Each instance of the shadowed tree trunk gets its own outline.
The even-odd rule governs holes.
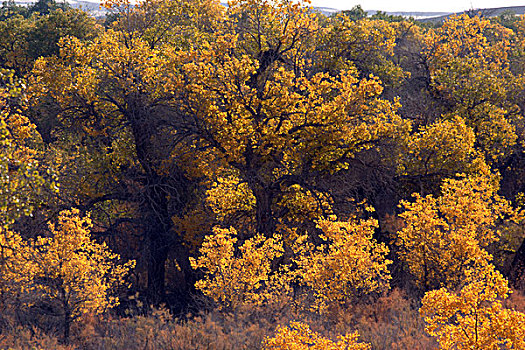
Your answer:
[[[525,290],[525,240],[523,240],[514,257],[510,271],[509,278],[512,284],[517,288],[521,290]]]
[[[175,160],[168,160],[173,163],[168,174],[159,174],[160,163],[170,155],[164,151],[155,142],[158,133],[155,116],[160,113],[153,108],[149,108],[147,104],[142,101],[140,96],[134,95],[128,99],[126,116],[131,126],[137,157],[142,167],[144,188],[139,199],[141,215],[143,219],[144,233],[148,250],[146,260],[148,274],[147,283],[147,294],[151,302],[156,305],[166,301],[165,279],[166,271],[165,265],[170,251],[176,246],[180,246],[176,258],[180,266],[189,266],[188,254],[183,254],[182,241],[173,230],[172,217],[183,213],[189,198],[190,181],[186,178],[182,170],[175,164]],[[183,280],[176,283],[185,292],[191,289],[192,277],[192,270],[183,273]]]

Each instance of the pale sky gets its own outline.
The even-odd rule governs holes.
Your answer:
[[[457,12],[470,9],[516,6],[525,6],[525,0],[435,0],[431,1],[421,0],[335,0],[311,0],[313,6],[322,7],[329,7],[342,10],[349,9],[356,5],[360,4],[364,10],[400,11]]]

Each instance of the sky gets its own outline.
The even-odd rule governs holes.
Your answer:
[[[329,7],[342,10],[349,9],[356,5],[360,4],[363,9],[368,10],[395,11],[411,11],[434,12],[456,12],[470,9],[516,6],[525,6],[525,0],[430,0],[364,0],[311,0],[313,5],[317,7]]]

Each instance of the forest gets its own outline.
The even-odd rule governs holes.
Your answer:
[[[525,18],[508,13],[490,18],[474,12],[452,16],[440,24],[425,23],[380,12],[370,17],[358,6],[328,17],[313,10],[307,0],[230,0],[227,5],[214,0],[107,0],[101,5],[108,13],[103,19],[51,0],[22,7],[10,0],[0,7],[0,349],[525,349]]]

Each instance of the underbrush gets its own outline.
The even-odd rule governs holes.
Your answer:
[[[312,312],[302,311],[286,308],[268,310],[264,307],[254,308],[241,308],[234,313],[223,312],[215,310],[197,315],[187,315],[183,320],[175,318],[165,308],[153,309],[145,315],[131,314],[127,317],[117,317],[110,314],[88,317],[74,327],[69,344],[62,344],[59,336],[60,332],[42,331],[42,326],[39,328],[26,322],[25,326],[18,325],[14,317],[4,317],[3,328],[0,337],[0,349],[56,349],[60,350],[79,349],[105,350],[110,349],[142,350],[147,349],[261,349],[265,338],[273,335],[279,325],[285,326],[294,321],[303,322],[320,335],[332,339],[359,331],[359,341],[371,344],[372,349],[426,349],[435,348],[437,343],[424,332],[424,323],[418,313],[419,304],[396,289],[372,301],[354,305],[349,308],[334,310],[328,315],[321,316]],[[516,295],[512,302],[522,307],[525,303],[523,296]]]

